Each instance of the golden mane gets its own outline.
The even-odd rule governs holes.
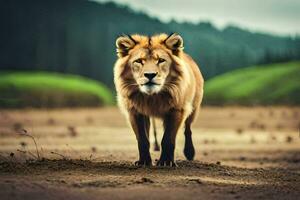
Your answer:
[[[160,34],[150,38],[146,36],[136,35],[130,36],[138,43],[132,50],[130,50],[127,57],[119,58],[115,65],[115,83],[118,87],[118,94],[128,98],[132,99],[134,105],[128,105],[128,108],[136,107],[142,108],[143,112],[157,116],[160,112],[155,110],[163,111],[171,107],[178,106],[182,105],[183,101],[181,97],[185,92],[189,83],[190,78],[185,65],[181,60],[179,56],[173,55],[171,50],[167,49],[163,44],[163,40],[164,42],[168,36],[165,34]],[[171,70],[167,78],[161,93],[149,96],[140,92],[137,84],[136,84],[127,61],[130,59],[130,53],[137,48],[161,49],[167,52],[172,59],[172,65]],[[159,105],[163,106],[160,108],[158,108]]]

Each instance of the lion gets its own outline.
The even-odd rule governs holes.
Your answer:
[[[169,35],[165,34],[154,35],[150,37],[136,34],[132,35],[123,35],[117,38],[116,43],[118,58],[114,67],[114,81],[117,93],[117,101],[119,106],[126,116],[136,136],[139,153],[139,158],[134,165],[143,166],[152,166],[152,161],[149,149],[150,147],[149,138],[150,118],[160,118],[163,122],[164,132],[161,144],[161,154],[156,166],[177,166],[174,157],[174,153],[177,133],[180,127],[184,125],[185,144],[184,149],[184,154],[187,160],[193,160],[195,153],[192,137],[191,125],[198,113],[203,96],[204,79],[198,66],[190,56],[184,52],[183,40],[181,36],[175,32]]]

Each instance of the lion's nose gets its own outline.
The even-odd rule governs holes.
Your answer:
[[[147,79],[148,77],[149,82],[150,81],[158,74],[156,73],[152,73],[146,72],[148,73],[144,73],[144,75]]]

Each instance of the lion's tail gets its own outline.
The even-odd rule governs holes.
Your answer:
[[[155,120],[154,118],[151,118],[153,129],[154,137],[155,141],[154,142],[154,151],[160,151],[160,147],[158,143],[157,136],[157,131],[156,127]]]

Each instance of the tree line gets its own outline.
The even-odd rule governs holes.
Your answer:
[[[101,81],[111,87],[113,86],[113,65],[116,58],[115,47],[115,39],[122,33],[129,34],[134,33],[151,34],[164,32],[168,33],[177,32],[184,37],[185,49],[200,65],[206,79],[231,70],[256,64],[300,59],[300,38],[282,37],[261,33],[255,33],[231,26],[221,31],[208,22],[195,24],[191,23],[179,23],[175,21],[164,23],[143,13],[134,11],[127,7],[109,3],[99,3],[83,0],[0,0],[0,20],[1,24],[0,39],[0,70],[26,70],[51,71],[83,75]]]

